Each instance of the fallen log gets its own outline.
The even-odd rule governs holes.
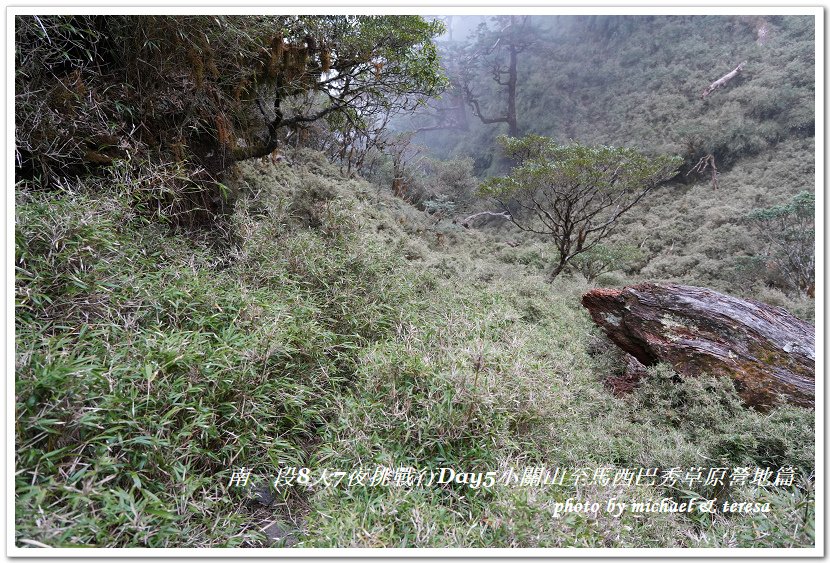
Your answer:
[[[733,70],[712,83],[702,92],[701,97],[703,99],[705,98],[715,90],[725,86],[730,81],[738,75],[743,69],[747,62],[748,61],[743,61]]]
[[[737,391],[746,405],[765,410],[784,401],[800,406],[814,407],[815,393],[815,334],[813,326],[796,318],[783,309],[755,301],[736,298],[704,288],[671,284],[645,283],[621,289],[595,289],[586,293],[581,300],[592,318],[616,344],[647,367],[662,362],[670,363],[681,376],[697,376],[703,374],[732,377]]]

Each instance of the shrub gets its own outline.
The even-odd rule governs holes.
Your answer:
[[[597,277],[605,273],[617,270],[635,268],[637,263],[644,259],[645,254],[639,247],[631,245],[610,245],[598,244],[590,250],[575,257],[571,262],[572,267],[584,276],[589,283],[593,282]]]
[[[784,278],[789,289],[806,293],[812,292],[815,281],[815,251],[814,247],[815,231],[814,221],[815,205],[815,194],[804,191],[793,197],[789,204],[753,211],[747,218],[748,222],[766,244],[765,254],[774,264],[780,274]]]

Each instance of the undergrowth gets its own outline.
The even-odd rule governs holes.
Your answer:
[[[490,243],[474,233],[447,249],[435,250],[426,217],[362,181],[345,179],[314,155],[304,154],[291,165],[240,164],[233,188],[239,195],[224,241],[183,235],[137,209],[129,182],[88,185],[53,193],[17,190],[16,243],[16,303],[15,516],[17,545],[120,547],[257,547],[275,545],[264,526],[275,523],[289,530],[294,544],[307,547],[593,547],[804,546],[814,543],[813,411],[784,407],[765,415],[741,407],[732,389],[715,380],[677,381],[664,366],[631,398],[614,398],[602,382],[619,368],[610,352],[588,353],[595,330],[578,303],[588,284],[565,275],[549,286],[532,252],[513,260],[494,259]],[[741,487],[730,492],[732,499],[771,501],[771,515],[556,515],[556,504],[570,498],[604,504],[611,498],[657,498],[715,494],[707,489],[679,491],[655,485],[605,486],[570,480],[544,487],[509,485],[475,489],[455,483],[426,487],[266,486],[282,468],[307,467],[315,471],[411,467],[482,472],[537,467],[578,469],[720,465],[795,465],[799,478],[790,488]],[[253,472],[248,487],[230,486],[233,470],[244,466]]]

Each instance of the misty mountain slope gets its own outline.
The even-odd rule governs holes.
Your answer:
[[[519,59],[517,102],[520,133],[537,133],[565,142],[614,145],[683,156],[684,163],[674,181],[650,195],[622,219],[610,243],[637,245],[647,253],[647,264],[629,280],[658,279],[705,285],[742,295],[769,299],[796,308],[801,316],[812,318],[810,302],[790,303],[776,290],[775,274],[758,267],[746,269],[747,260],[757,260],[767,252],[745,219],[754,210],[787,203],[797,192],[815,190],[814,111],[815,79],[813,18],[806,16],[682,16],[582,17],[560,16],[536,19],[538,29],[546,29]],[[507,130],[503,124],[484,125],[469,115],[470,132],[425,133],[421,139],[437,151],[472,156],[481,175],[503,174],[507,171],[494,138]],[[503,89],[495,87],[489,75],[479,75],[474,85],[497,107],[504,103]],[[705,88],[746,60],[743,71],[721,88],[701,97]],[[717,169],[717,189],[713,185],[711,162]],[[693,170],[702,160],[710,162],[707,168]]]
[[[611,31],[592,30],[577,19],[559,35],[552,36],[545,58],[539,57],[539,68],[525,68],[527,75],[542,74],[521,93],[528,130],[554,136],[560,140],[577,139],[586,142],[619,145],[684,154],[691,149],[725,153],[716,156],[728,161],[743,154],[760,151],[790,136],[813,136],[814,92],[814,41],[811,17],[772,18],[710,17],[649,17],[617,18]],[[741,74],[722,88],[701,99],[701,93],[712,82],[731,71],[742,61],[748,61]],[[758,43],[757,26],[765,25],[768,30],[763,44]],[[551,105],[534,115],[533,107],[540,99]],[[543,83],[548,94],[542,97],[537,87]]]
[[[42,73],[40,83],[19,67],[16,84],[32,97],[16,102],[16,123],[38,125],[15,136],[58,148],[65,136],[75,143],[65,154],[27,153],[54,159],[50,184],[30,164],[19,168],[15,186],[15,530],[16,546],[68,548],[459,547],[481,548],[804,547],[815,546],[815,410],[782,403],[765,414],[744,406],[731,379],[680,376],[668,365],[651,366],[638,386],[620,397],[610,387],[625,374],[626,357],[602,335],[579,301],[591,287],[667,278],[778,302],[806,319],[815,313],[811,298],[781,293],[767,274],[769,262],[743,218],[749,211],[778,204],[812,185],[814,136],[808,131],[809,60],[787,59],[810,43],[803,18],[549,18],[550,35],[522,57],[521,124],[560,139],[626,144],[648,150],[686,146],[684,169],[627,215],[609,244],[633,246],[642,255],[593,280],[572,269],[550,281],[551,243],[511,228],[505,218],[468,219],[490,204],[475,197],[481,173],[505,167],[493,141],[500,128],[477,126],[456,137],[433,133],[431,151],[398,131],[351,129],[384,104],[343,108],[342,118],[298,114],[283,122],[281,94],[306,97],[310,113],[332,89],[328,64],[343,55],[369,97],[394,68],[374,64],[378,56],[408,59],[398,70],[442,85],[430,45],[412,46],[412,31],[440,28],[417,17],[239,17],[135,16],[120,18],[73,16],[27,20],[16,52]],[[247,99],[270,124],[262,147],[229,160],[212,150],[235,142],[219,112]],[[151,89],[136,98],[116,86],[125,79],[113,58],[88,66],[79,46],[127,54]],[[225,79],[247,76],[273,79],[273,122],[260,98],[234,96]],[[701,101],[698,89],[733,66],[732,53],[753,48],[745,76]],[[718,187],[686,170],[709,154],[722,170]],[[735,502],[752,510],[647,510],[643,506],[692,506]],[[790,93],[778,100],[776,82],[793,75]],[[148,51],[172,66],[149,68]],[[631,510],[607,511],[618,499],[630,503]],[[91,135],[101,126],[122,139]],[[485,75],[479,91],[497,94]],[[197,50],[181,38],[206,39]],[[322,35],[304,35],[303,20]],[[764,23],[766,45],[754,43]],[[57,76],[50,60],[64,60]],[[186,32],[173,42],[168,29]]]

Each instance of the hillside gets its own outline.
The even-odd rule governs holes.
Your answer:
[[[628,394],[614,394],[608,381],[622,375],[627,361],[593,323],[579,300],[591,288],[662,279],[697,284],[783,306],[812,321],[816,302],[772,277],[744,216],[780,204],[814,184],[812,87],[811,32],[799,18],[770,19],[770,42],[757,46],[752,22],[698,19],[584,21],[563,25],[531,62],[547,61],[520,98],[525,128],[559,139],[683,153],[684,132],[711,123],[697,150],[718,155],[719,187],[682,171],[627,214],[608,244],[636,246],[637,253],[589,282],[574,266],[551,281],[551,242],[495,220],[465,228],[459,218],[493,204],[477,194],[485,173],[501,174],[494,128],[475,127],[463,137],[444,136],[416,152],[404,134],[374,137],[353,117],[391,100],[367,45],[383,44],[385,61],[417,92],[439,85],[427,39],[438,27],[414,18],[281,17],[278,37],[265,19],[188,19],[182,36],[210,38],[186,54],[150,49],[172,76],[143,90],[119,73],[142,58],[111,40],[96,42],[95,64],[37,75],[31,60],[18,69],[18,165],[15,189],[15,543],[16,547],[159,548],[411,548],[780,548],[816,546],[815,410],[783,404],[765,413],[745,407],[730,379],[681,377],[665,364],[648,367],[648,376]],[[45,20],[43,37],[32,19],[17,41],[56,50],[58,29],[73,48],[121,29],[141,29],[160,42],[176,20],[95,19],[83,32],[73,17]],[[333,88],[314,91],[328,67],[345,69],[371,101],[295,129],[308,115],[335,107]],[[244,49],[212,64],[261,78],[277,99],[234,97],[231,76],[206,68],[230,44]],[[700,101],[696,88],[730,70],[736,47],[750,63],[741,81]],[[782,76],[796,76],[786,97],[762,116],[752,109],[761,96],[771,96]],[[728,36],[717,54],[689,47]],[[748,146],[735,148],[732,136],[738,124],[749,132]],[[277,151],[244,159],[257,139]],[[26,148],[57,145],[68,134],[74,141],[47,155]],[[679,87],[672,93],[659,88],[673,72]],[[115,140],[93,147],[104,126]],[[699,510],[705,502],[734,509]],[[589,23],[602,40],[583,34]],[[683,166],[701,156],[684,152]],[[691,22],[699,35],[680,33]],[[343,42],[330,51],[323,40]]]
[[[657,279],[712,287],[746,297],[753,297],[790,308],[806,319],[812,319],[812,301],[795,302],[784,294],[786,289],[759,257],[768,253],[747,224],[746,217],[755,210],[784,204],[801,191],[815,189],[814,100],[815,94],[814,31],[810,16],[672,16],[590,17],[560,16],[539,18],[535,24],[541,31],[519,61],[519,83],[516,102],[521,133],[545,134],[557,140],[631,147],[683,156],[684,162],[676,181],[651,194],[622,221],[611,241],[641,247],[648,259],[630,280]],[[507,132],[503,124],[485,125],[468,115],[469,132],[447,130],[423,133],[416,138],[437,152],[475,158],[478,174],[503,173],[495,136]],[[701,99],[704,88],[745,60],[745,70],[728,85]],[[501,94],[487,74],[479,76],[475,86],[488,93],[495,108]],[[707,154],[713,155],[718,174],[716,187],[712,186],[711,167],[700,173],[690,171]]]
[[[733,391],[712,379],[675,385],[663,367],[632,398],[615,398],[602,383],[618,369],[613,352],[595,349],[596,331],[577,302],[587,284],[566,277],[551,286],[531,268],[492,259],[493,243],[474,233],[450,249],[436,249],[427,216],[365,182],[346,179],[314,153],[301,153],[292,166],[254,163],[240,166],[236,182],[242,196],[228,227],[233,246],[182,237],[144,221],[129,208],[130,186],[43,195],[18,194],[17,534],[54,546],[265,546],[267,523],[278,522],[302,546],[768,546],[812,543],[813,411],[787,407],[766,416],[742,409]],[[712,458],[750,465],[796,464],[802,477],[797,494],[750,488],[734,490],[734,499],[772,502],[772,514],[699,520],[668,514],[596,518],[580,514],[551,518],[552,504],[570,498],[602,503],[617,495],[651,498],[689,494],[660,487],[613,488],[588,486],[465,488],[290,488],[265,507],[254,490],[225,487],[235,466],[252,468],[259,486],[283,466],[375,471],[375,466],[452,467],[482,472],[543,466],[574,469],[697,466]],[[794,529],[793,513],[810,516]],[[708,488],[697,485],[692,491],[705,497]]]

